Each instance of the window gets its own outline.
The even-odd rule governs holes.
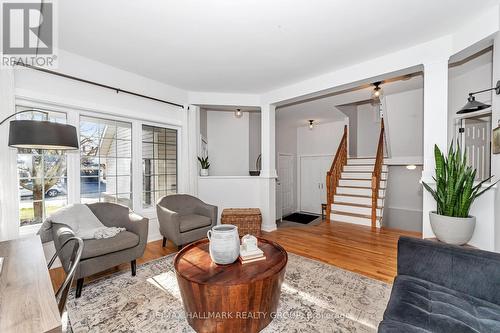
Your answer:
[[[132,176],[131,168],[132,148],[131,135],[132,137],[131,123],[91,117],[83,116],[80,119],[80,189],[82,203],[103,202],[113,202],[132,207]]]
[[[50,214],[67,205],[67,184],[66,155],[63,151],[22,148],[18,149],[17,158],[17,167],[19,183],[19,206],[20,226],[26,226],[40,223]],[[17,119],[40,120],[48,120],[53,122],[66,123],[66,114],[61,112],[57,112],[41,110],[48,113],[28,112],[17,115]],[[16,112],[32,108],[17,106]]]
[[[143,188],[143,208],[147,208],[152,207],[157,200],[165,195],[177,193],[177,130],[143,125],[142,130]]]

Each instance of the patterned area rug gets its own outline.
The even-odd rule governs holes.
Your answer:
[[[285,280],[282,286],[280,302],[276,318],[261,332],[376,332],[390,295],[390,285],[316,261],[295,255],[289,254]],[[185,320],[182,303],[173,267],[173,254],[139,266],[136,277],[132,277],[128,271],[114,274],[84,286],[82,297],[77,299],[71,294],[66,307],[73,332],[194,332]]]

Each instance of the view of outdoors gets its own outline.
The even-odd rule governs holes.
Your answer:
[[[81,155],[80,189],[82,203],[103,202],[115,202],[132,207],[132,180],[131,176],[132,136],[131,123],[123,122],[91,117],[80,117],[80,151]]]
[[[66,156],[64,152],[52,150],[24,149],[18,149],[17,164],[19,182],[20,210],[20,222],[21,226],[41,223],[46,216],[59,209],[67,204],[67,189]],[[47,119],[50,121],[64,123],[66,122],[66,113],[50,111],[47,115],[37,112],[29,112],[17,115],[17,119],[43,120]],[[18,112],[29,108],[18,106],[17,110]]]
[[[157,200],[163,196],[169,194],[177,193],[177,130],[143,125],[142,128],[143,181],[143,208],[153,207]]]
[[[132,123],[85,116],[81,116],[79,128],[80,140],[80,199],[81,203],[106,202],[115,202],[132,207]],[[28,149],[18,149],[17,164],[19,183],[20,209],[20,226],[42,223],[46,216],[67,205],[67,174],[66,155],[63,151]],[[143,125],[142,129],[143,203],[144,208],[152,207],[160,197],[177,192],[177,130]],[[48,120],[55,122],[66,123],[66,114],[62,112],[48,111],[42,110],[47,113],[29,112],[18,115],[18,119]],[[17,112],[28,108],[18,106]]]

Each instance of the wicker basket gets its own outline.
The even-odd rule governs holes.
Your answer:
[[[221,224],[232,224],[238,227],[238,231],[240,236],[247,234],[251,234],[255,236],[261,236],[261,230],[262,218],[261,214],[260,209],[256,208],[232,208],[230,209],[224,209],[222,213],[221,220]]]

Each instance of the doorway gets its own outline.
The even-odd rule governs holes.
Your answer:
[[[333,155],[324,155],[320,156],[300,156],[300,203],[301,211],[321,215],[321,204],[326,202],[326,174],[329,169],[333,159]]]
[[[284,216],[294,213],[296,209],[295,207],[294,192],[295,184],[294,169],[295,156],[290,154],[284,154],[280,153],[278,160],[278,166],[277,207],[278,209],[277,214],[277,218],[280,219]]]
[[[467,155],[468,165],[476,169],[476,180],[480,181],[489,178],[491,174],[491,126],[492,118],[491,114],[485,114],[466,117],[457,120],[457,134],[460,145],[466,149]]]

